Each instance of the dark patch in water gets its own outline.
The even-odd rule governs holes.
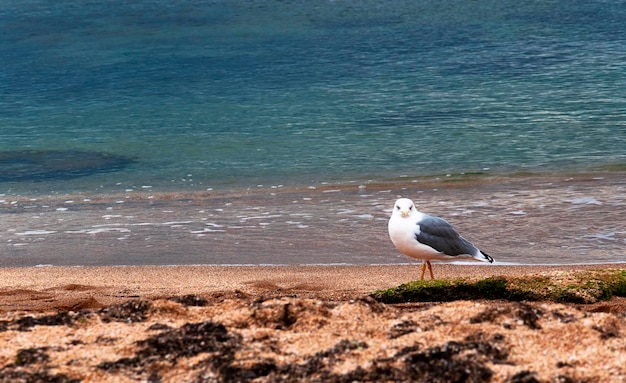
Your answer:
[[[128,157],[99,152],[72,150],[57,151],[49,150],[19,150],[13,151],[0,152],[0,182],[33,181],[40,181],[52,179],[69,179],[87,176],[95,174],[119,171],[133,164],[135,160]]]

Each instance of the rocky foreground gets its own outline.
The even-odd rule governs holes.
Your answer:
[[[369,294],[356,294],[333,299],[326,294],[309,293],[304,296],[283,291],[266,292],[262,295],[237,290],[229,292],[145,297],[140,296],[102,307],[93,300],[86,299],[74,308],[36,311],[5,311],[0,318],[0,382],[300,382],[409,381],[438,382],[626,382],[626,299],[618,294],[607,300],[596,300],[592,303],[560,303],[540,300],[478,299],[393,303],[382,303]],[[82,285],[65,285],[64,289],[80,295]],[[20,291],[3,290],[0,299],[6,300]]]

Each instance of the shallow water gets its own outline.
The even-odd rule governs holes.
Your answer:
[[[414,262],[395,251],[387,236],[387,222],[393,202],[398,196],[412,197],[420,210],[446,218],[467,238],[502,264],[562,264],[626,262],[626,230],[623,219],[626,203],[626,177],[621,175],[598,177],[545,177],[503,178],[466,182],[423,181],[383,184],[361,184],[314,186],[296,188],[268,187],[223,191],[172,193],[129,192],[117,195],[76,195],[69,199],[54,197],[0,199],[3,227],[0,237],[1,266],[70,265],[303,264],[396,264]]]

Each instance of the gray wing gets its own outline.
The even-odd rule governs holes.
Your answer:
[[[446,221],[440,218],[426,215],[421,221],[417,222],[420,230],[416,237],[418,241],[431,247],[438,251],[450,256],[455,256],[463,254],[473,255],[477,253],[477,248],[458,234],[452,226]]]

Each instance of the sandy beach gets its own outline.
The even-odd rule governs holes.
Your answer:
[[[418,279],[420,275],[420,262],[412,265],[341,266],[149,266],[0,268],[0,297],[0,312],[20,311],[71,310],[100,307],[135,298],[153,299],[190,294],[197,295],[220,296],[238,292],[255,297],[289,297],[331,300],[353,299],[380,290],[394,287],[406,282]],[[474,278],[483,278],[495,275],[514,276],[559,271],[568,271],[618,267],[623,265],[500,266],[494,265],[458,265],[435,262],[433,268],[437,279]]]
[[[626,382],[626,299],[619,296],[589,304],[560,303],[547,301],[470,300],[382,304],[370,296],[374,291],[394,287],[417,278],[419,265],[387,265],[383,266],[228,266],[52,267],[0,269],[0,341],[3,345],[0,355],[0,381],[111,382],[334,381],[338,382],[371,381]],[[478,280],[493,276],[514,277],[544,275],[550,278],[597,270],[624,270],[623,264],[579,266],[485,266],[438,264],[434,266],[436,278]]]

